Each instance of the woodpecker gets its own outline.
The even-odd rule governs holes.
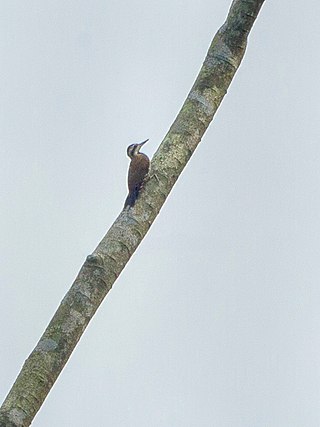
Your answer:
[[[137,199],[145,177],[148,174],[150,162],[148,156],[144,154],[139,152],[141,148],[148,140],[148,139],[138,144],[131,144],[127,149],[127,154],[131,160],[129,167],[128,176],[128,187],[129,193],[126,199],[124,207],[133,207]]]

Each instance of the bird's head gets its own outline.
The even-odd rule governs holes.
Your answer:
[[[136,144],[131,144],[127,149],[127,154],[131,159],[138,154],[141,148],[148,140],[148,139],[140,143]]]

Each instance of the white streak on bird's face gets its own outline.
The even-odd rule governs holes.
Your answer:
[[[127,155],[131,158],[133,158],[137,153],[137,144],[131,144],[127,149]]]
[[[138,154],[141,148],[148,140],[148,139],[138,144],[131,144],[127,149],[127,154],[131,159]]]

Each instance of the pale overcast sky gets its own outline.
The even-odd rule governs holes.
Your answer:
[[[319,31],[320,2],[266,1],[249,37],[248,49],[241,66],[211,126],[168,199],[154,225],[98,311],[34,421],[33,427],[107,427],[320,427],[320,210]],[[215,32],[223,23],[232,0],[172,1],[3,0],[0,19],[1,78],[1,226],[0,397],[3,401],[27,356],[31,352],[87,256],[93,250],[121,210],[126,196],[127,145],[150,137],[144,151],[151,157],[174,119],[195,78]]]

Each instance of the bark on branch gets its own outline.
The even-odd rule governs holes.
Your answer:
[[[257,16],[264,0],[234,0],[232,4],[225,22],[214,37],[200,72],[177,117],[153,158],[149,178],[134,208],[122,211],[103,239],[92,254],[88,256],[71,288],[62,301],[49,325],[38,343],[24,364],[20,373],[0,409],[0,427],[20,427],[29,426],[63,368],[92,317],[154,221],[174,184],[196,148],[219,106],[244,55],[248,35]]]

